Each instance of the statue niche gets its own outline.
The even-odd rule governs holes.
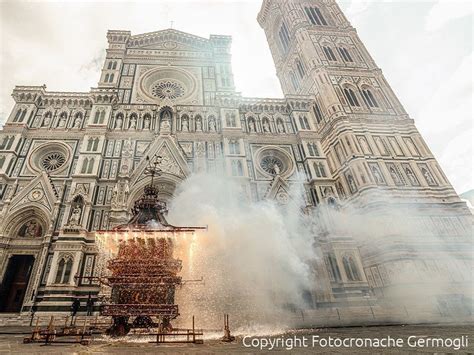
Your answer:
[[[171,109],[167,108],[166,108],[161,111],[160,116],[160,133],[171,133],[172,113]]]
[[[69,226],[80,226],[81,224],[81,220],[82,214],[84,207],[84,200],[82,196],[76,196],[73,201],[71,205],[71,211],[68,223]]]

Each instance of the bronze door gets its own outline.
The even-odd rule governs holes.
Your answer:
[[[22,306],[34,262],[34,257],[31,255],[15,255],[10,258],[4,278],[0,288],[0,312],[9,312],[13,313],[21,311]]]

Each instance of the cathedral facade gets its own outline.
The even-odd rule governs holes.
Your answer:
[[[356,208],[374,215],[387,215],[387,205],[416,207],[420,214],[410,222],[418,227],[417,235],[405,235],[394,226],[389,235],[373,235],[373,243],[359,242],[347,234],[318,236],[323,263],[320,269],[318,285],[324,289],[309,294],[308,308],[365,295],[378,299],[399,280],[396,275],[399,270],[424,268],[434,275],[447,268],[470,268],[469,239],[472,218],[378,67],[334,0],[264,0],[257,20],[265,32],[285,98],[245,98],[235,89],[231,63],[231,37],[216,35],[203,38],[171,29],[135,35],[127,31],[108,31],[106,55],[97,87],[87,92],[50,92],[43,86],[16,86],[12,92],[15,104],[0,136],[0,248],[1,312],[28,312],[34,303],[40,311],[68,311],[72,299],[98,295],[98,286],[90,277],[96,275],[97,252],[94,243],[94,233],[127,221],[131,207],[140,196],[148,180],[143,173],[147,165],[146,156],[160,155],[163,174],[156,180],[163,200],[171,200],[176,187],[192,173],[201,172],[224,174],[240,183],[249,200],[274,199],[283,204],[288,203],[290,186],[304,178],[308,213],[322,205],[333,205],[340,209]],[[430,246],[425,255],[412,256],[415,244],[433,245],[430,238],[435,235],[444,242],[443,250],[456,259],[444,259]],[[456,287],[466,280],[452,278],[452,294],[463,295]]]

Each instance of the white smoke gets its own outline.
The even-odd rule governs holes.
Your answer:
[[[197,235],[194,241],[178,242],[177,250],[181,250],[179,257],[183,259],[183,279],[195,279],[204,278],[203,283],[188,283],[178,294],[178,299],[183,315],[188,317],[193,313],[207,324],[218,322],[223,313],[230,313],[235,324],[244,324],[259,317],[272,317],[267,322],[272,322],[276,316],[290,308],[304,309],[302,294],[313,283],[309,262],[314,261],[313,238],[310,227],[300,209],[304,204],[298,184],[291,193],[295,198],[284,208],[271,201],[249,202],[243,195],[239,184],[224,177],[201,174],[189,177],[179,188],[171,204],[168,219],[174,225],[208,226],[208,231]],[[260,323],[265,323],[266,319],[259,318]]]
[[[183,280],[194,280],[204,277],[202,282],[185,284],[177,293],[177,302],[180,306],[180,323],[188,325],[192,314],[197,317],[198,324],[218,328],[221,324],[223,314],[228,312],[235,327],[266,329],[269,333],[298,325],[315,326],[326,324],[323,313],[310,313],[308,304],[303,296],[304,292],[328,289],[329,285],[318,273],[318,266],[324,268],[318,236],[350,236],[362,250],[377,251],[378,255],[383,255],[381,262],[391,266],[391,252],[407,246],[408,259],[398,263],[388,276],[391,284],[383,290],[384,294],[375,294],[368,315],[374,314],[374,321],[413,322],[436,321],[437,297],[453,294],[468,295],[472,284],[471,268],[466,266],[466,260],[457,259],[456,254],[448,252],[455,236],[437,237],[438,230],[427,231],[413,220],[421,211],[390,207],[390,197],[386,196],[386,205],[382,208],[384,215],[357,209],[336,210],[323,205],[310,215],[302,213],[305,203],[302,183],[294,183],[291,188],[291,202],[283,207],[272,201],[250,202],[236,180],[208,174],[198,174],[190,177],[179,187],[170,205],[169,222],[178,226],[208,226],[208,232],[200,232],[193,238],[185,238],[177,241],[177,257],[183,260]],[[338,308],[339,326],[367,322],[349,309],[355,305],[348,300],[334,300],[331,307]],[[464,318],[470,314],[472,307],[467,306],[460,313]],[[440,310],[437,316],[444,316]],[[434,270],[433,263],[438,265]]]

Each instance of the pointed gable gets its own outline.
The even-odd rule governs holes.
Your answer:
[[[27,206],[36,206],[47,210],[51,213],[53,212],[54,204],[58,198],[58,194],[48,175],[44,172],[43,172],[34,179],[17,194],[11,200],[9,212],[13,212]]]
[[[169,136],[159,137],[153,142],[150,145],[144,154],[144,156],[131,175],[131,181],[132,185],[136,184],[137,182],[147,177],[143,173],[147,165],[146,156],[152,157],[156,154],[162,157],[161,163],[159,165],[163,172],[163,174],[170,174],[179,177],[183,179],[188,176],[190,172],[182,152],[173,138]]]
[[[153,49],[164,50],[197,50],[202,51],[209,47],[209,40],[202,37],[197,36],[173,29],[168,29],[132,36],[128,39],[127,48]]]

